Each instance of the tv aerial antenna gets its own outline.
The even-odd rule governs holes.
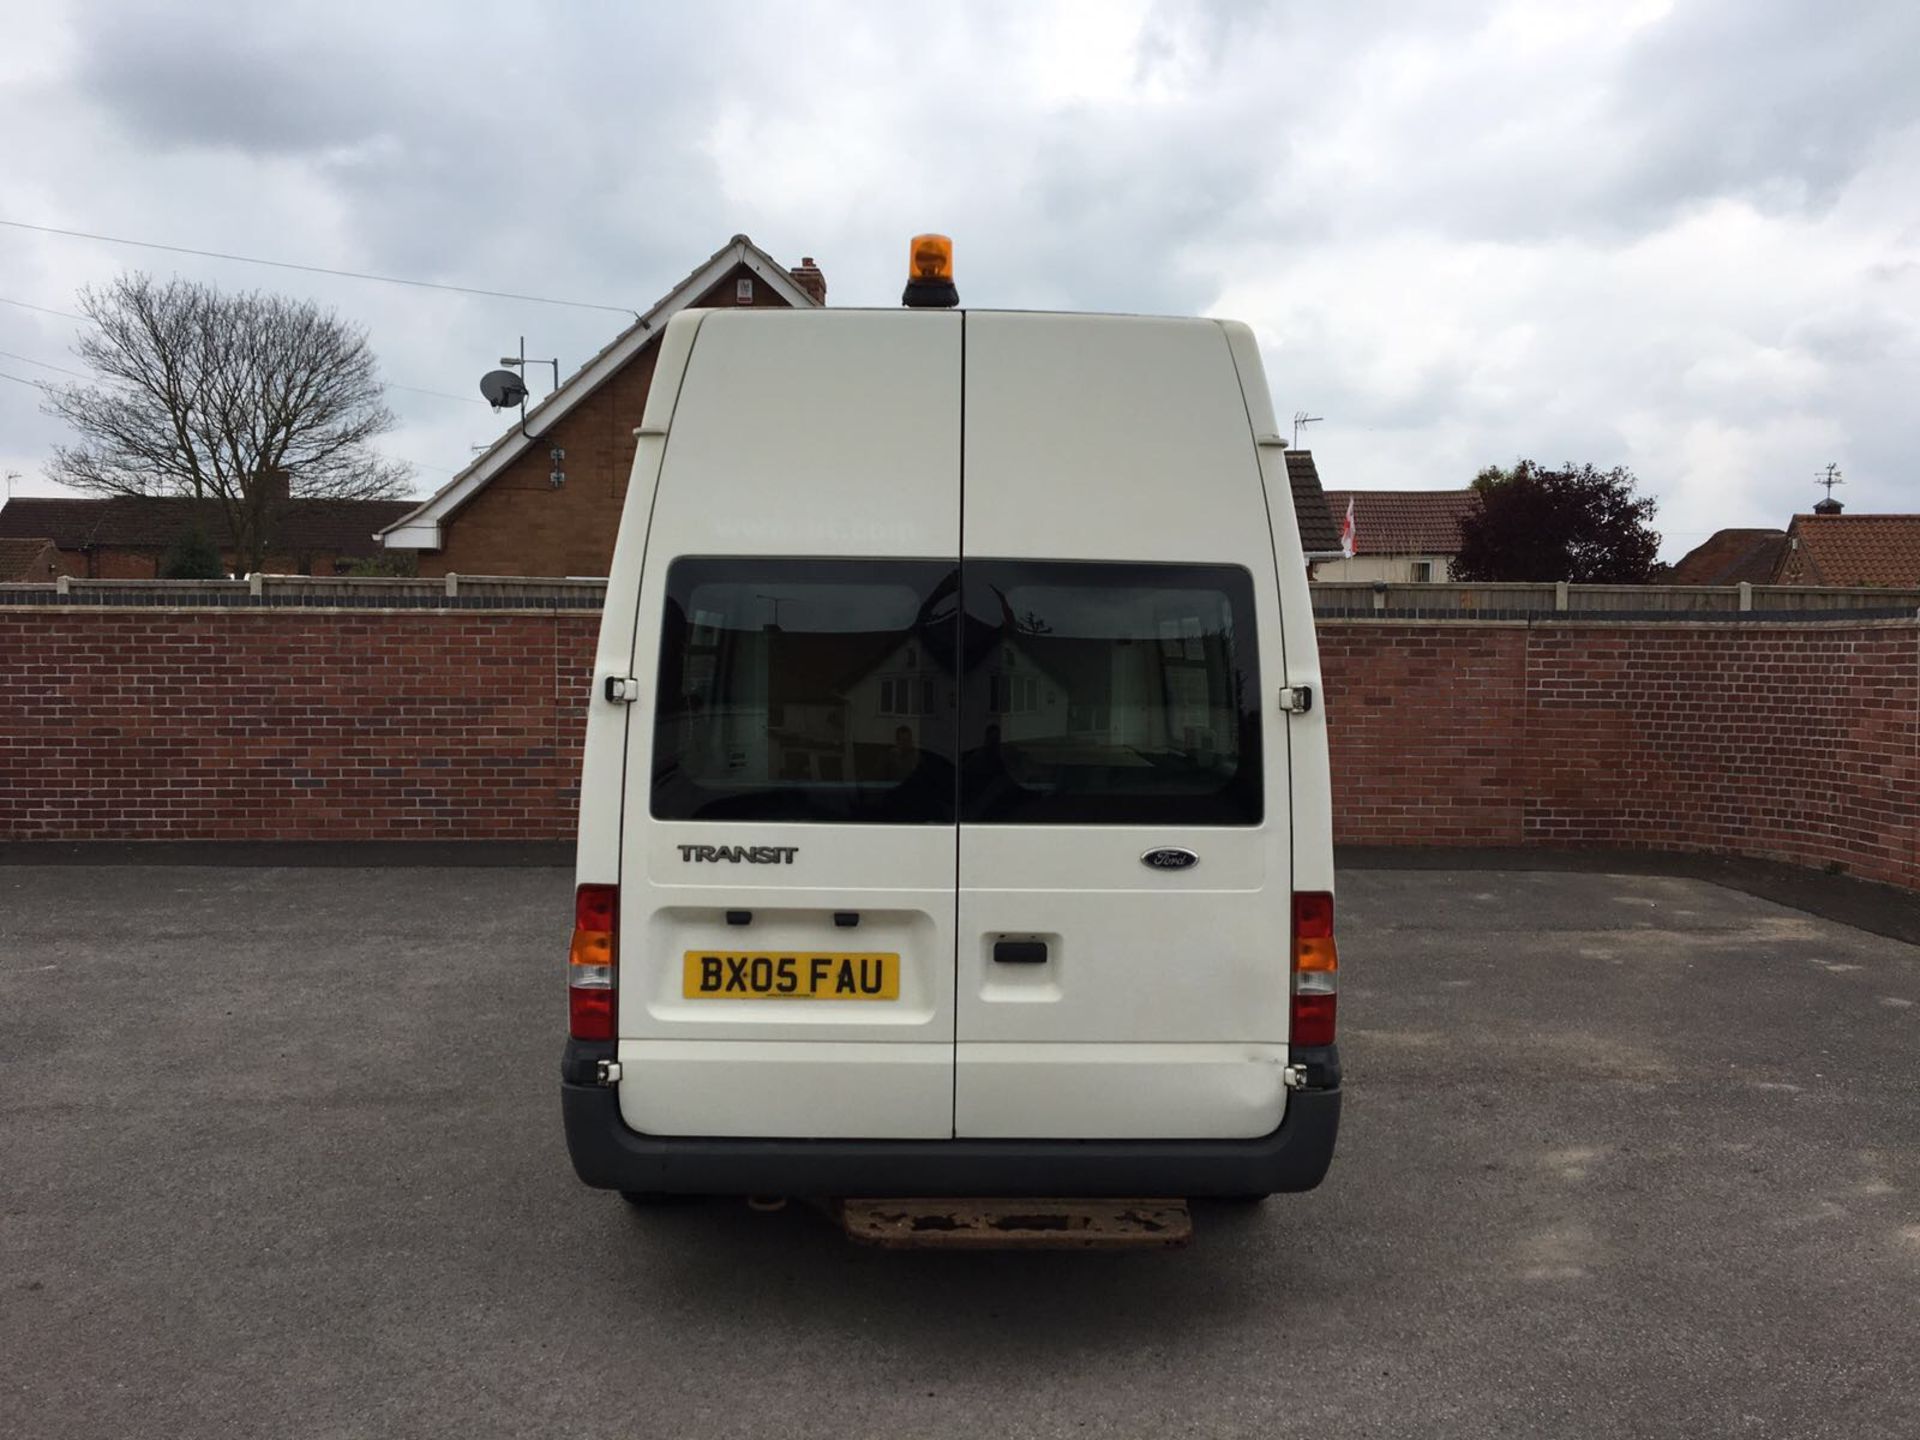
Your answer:
[[[1303,426],[1321,422],[1325,417],[1312,415],[1302,409],[1293,414],[1293,439],[1292,448],[1299,448],[1300,432]]]
[[[515,368],[490,371],[481,378],[479,385],[482,395],[496,411],[517,406],[520,413],[519,429],[524,439],[538,441],[548,438],[531,436],[526,428],[528,390],[524,372],[529,365],[551,366],[553,374],[553,394],[559,387],[558,358],[544,359],[526,357],[525,337],[521,335],[517,355],[501,357],[501,365]],[[548,477],[551,488],[557,489],[564,485],[566,477],[562,466],[565,456],[564,449],[556,444],[549,452],[553,467]]]
[[[1815,483],[1825,488],[1828,500],[1832,501],[1832,492],[1834,487],[1845,483],[1837,464],[1829,463],[1822,474],[1816,477]]]

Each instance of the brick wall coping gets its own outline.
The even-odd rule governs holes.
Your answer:
[[[283,604],[178,605],[148,604],[10,605],[0,602],[0,618],[18,615],[57,615],[65,617],[80,615],[216,616],[223,618],[286,618],[311,619],[320,616],[388,616],[399,614],[469,618],[478,615],[510,617],[544,617],[599,614],[601,605],[531,605],[524,602],[490,602],[478,599],[459,603],[331,604],[322,606]]]
[[[1855,623],[1920,619],[1920,593],[1852,588],[1512,585],[1316,585],[1313,590],[1316,618],[1325,624],[1513,624],[1743,625]],[[93,580],[63,577],[52,583],[0,584],[0,613],[61,610],[258,612],[262,610],[383,611],[399,610],[519,613],[588,612],[603,606],[605,579],[450,574],[429,578],[256,575],[225,581]]]
[[[206,581],[90,580],[61,576],[54,583],[0,584],[0,613],[37,610],[202,610],[242,612],[266,609],[317,610],[484,610],[534,612],[598,610],[604,603],[606,579],[449,574],[437,577],[350,577],[253,574],[242,579]]]
[[[1630,629],[1636,633],[1654,629],[1731,631],[1776,628],[1802,630],[1841,629],[1905,629],[1920,626],[1920,615],[1821,611],[1733,614],[1704,614],[1538,615],[1522,617],[1483,618],[1466,615],[1423,616],[1395,615],[1316,615],[1316,628],[1345,627],[1451,630],[1465,628],[1528,630]]]

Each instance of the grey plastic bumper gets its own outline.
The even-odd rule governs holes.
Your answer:
[[[1337,1057],[1327,1051],[1321,1071],[1333,1081],[1328,1088],[1291,1092],[1282,1125],[1268,1136],[1244,1140],[1088,1141],[974,1140],[889,1141],[654,1137],[633,1131],[623,1123],[614,1089],[571,1081],[590,1069],[570,1044],[561,1098],[568,1150],[580,1180],[595,1188],[675,1194],[756,1195],[837,1197],[970,1196],[1077,1197],[1118,1196],[1209,1197],[1305,1191],[1321,1182],[1333,1156],[1341,1107]]]

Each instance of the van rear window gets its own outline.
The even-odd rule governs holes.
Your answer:
[[[961,818],[971,822],[1122,824],[1256,824],[1261,818],[1263,796],[1251,577],[1235,566],[969,560],[963,568],[967,661],[961,708]]]
[[[957,573],[951,562],[848,559],[680,558],[669,569],[656,705],[651,813],[667,819],[1062,824],[1259,824],[1263,797],[1252,579],[1240,566],[968,559]]]
[[[656,703],[652,812],[663,819],[867,821],[952,824],[954,819],[954,654],[957,629],[957,582],[952,564],[930,561],[684,558],[670,566]]]

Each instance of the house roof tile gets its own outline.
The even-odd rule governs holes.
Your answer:
[[[1669,576],[1669,583],[1684,585],[1768,584],[1772,582],[1787,547],[1787,534],[1779,529],[1722,529],[1676,562]]]
[[[46,580],[47,572],[41,562],[41,557],[53,543],[48,537],[0,537],[0,583]]]
[[[195,521],[196,502],[186,497],[121,496],[102,499],[27,497],[13,499],[0,508],[0,538],[48,536],[64,551],[104,547],[163,551],[187,534]],[[381,553],[373,533],[413,509],[416,502],[321,499],[296,499],[286,502],[275,525],[274,553],[368,557]],[[200,520],[211,536],[224,533],[224,520],[216,507],[206,502]]]
[[[1337,536],[1351,499],[1355,520],[1355,554],[1419,554],[1456,555],[1461,548],[1460,521],[1478,502],[1472,489],[1412,491],[1396,490],[1333,490],[1327,492],[1328,511]]]
[[[1801,515],[1794,516],[1785,540],[1785,551],[1775,577],[1776,583],[1810,585],[1888,587],[1920,587],[1920,515]]]
[[[1303,550],[1307,556],[1334,554],[1340,551],[1339,525],[1329,518],[1326,498],[1311,450],[1294,450],[1286,451],[1288,477]]]

